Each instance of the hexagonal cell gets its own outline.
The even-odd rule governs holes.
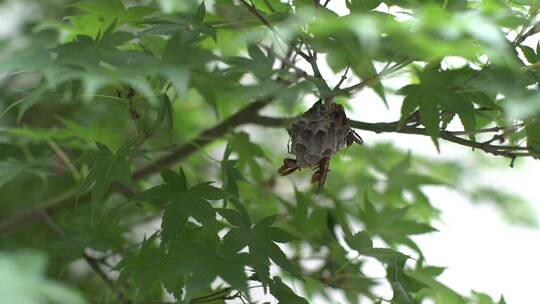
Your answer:
[[[308,149],[307,148],[304,144],[300,143],[293,143],[293,148],[295,152],[295,154],[302,154],[306,153]]]
[[[301,133],[301,138],[305,141],[309,142],[313,136],[313,131],[309,129],[303,129]]]
[[[323,157],[319,154],[310,154],[305,157],[305,161],[309,164],[313,165],[318,163],[322,158]]]

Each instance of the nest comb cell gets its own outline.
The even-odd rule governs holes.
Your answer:
[[[355,142],[362,145],[363,141],[355,131],[351,129],[348,118],[342,105],[334,103],[327,104],[319,100],[301,116],[295,119],[287,129],[290,139],[289,153],[294,155],[297,159],[285,158],[282,166],[278,169],[278,173],[283,176],[288,175],[299,169],[311,167],[315,171],[312,177],[311,183],[318,182],[318,189],[321,190],[324,185],[329,168],[330,158],[346,146],[350,146]]]

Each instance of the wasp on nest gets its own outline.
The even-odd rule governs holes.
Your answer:
[[[324,103],[320,99],[301,116],[295,119],[287,129],[290,139],[289,153],[295,155],[296,159],[284,158],[284,164],[278,169],[278,173],[282,176],[289,175],[298,169],[310,167],[315,171],[311,180],[312,183],[318,182],[318,189],[321,190],[324,185],[329,169],[330,160],[333,155],[340,151],[343,147],[352,145],[353,143],[362,144],[363,142],[362,138],[351,128],[343,106],[332,102]]]

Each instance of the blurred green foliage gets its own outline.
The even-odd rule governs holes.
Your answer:
[[[527,202],[513,194],[482,185],[462,187],[466,176],[484,165],[471,168],[459,162],[423,158],[389,144],[375,143],[352,147],[332,159],[326,185],[320,194],[309,186],[307,169],[290,178],[278,177],[276,171],[287,153],[286,123],[318,99],[339,101],[349,109],[358,106],[347,101],[362,88],[372,89],[386,105],[392,95],[402,101],[394,123],[351,122],[359,130],[429,136],[438,150],[442,140],[506,158],[513,165],[518,158],[540,156],[539,50],[531,45],[536,36],[540,1],[473,0],[356,0],[150,1],[97,0],[93,1],[25,1],[21,11],[22,28],[0,41],[0,265],[0,303],[258,303],[275,300],[281,303],[312,303],[315,298],[334,303],[336,294],[342,294],[349,303],[419,303],[428,298],[437,303],[504,303],[479,292],[462,296],[437,280],[444,268],[426,264],[414,236],[432,232],[440,214],[425,193],[428,186],[452,188],[479,202],[492,202],[511,222],[535,227],[536,221]],[[381,279],[363,271],[364,264],[375,261],[386,269],[385,284],[393,290],[391,299],[380,296]],[[390,89],[385,81],[398,75],[408,82],[398,90]],[[0,9],[13,9],[15,1],[0,1]],[[278,119],[260,115],[261,108],[268,107]],[[331,69],[331,75],[319,68],[325,64]],[[29,247],[41,253],[18,251]],[[45,254],[49,256],[49,270],[45,266]],[[352,81],[334,86],[339,79]]]

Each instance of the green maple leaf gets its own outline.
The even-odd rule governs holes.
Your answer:
[[[223,239],[224,247],[231,251],[237,251],[247,246],[252,256],[252,260],[253,266],[259,275],[259,280],[268,283],[269,281],[268,276],[269,272],[268,267],[271,260],[283,269],[293,274],[296,274],[296,270],[281,249],[276,243],[286,243],[297,239],[293,235],[278,227],[272,226],[278,215],[274,215],[264,218],[254,225],[242,204],[236,200],[232,200],[239,211],[228,209],[221,209],[217,211],[230,223],[235,227],[229,230]]]
[[[260,146],[254,143],[250,140],[249,134],[243,132],[239,132],[232,135],[230,142],[231,149],[237,152],[239,156],[238,166],[241,169],[247,165],[256,181],[260,182],[263,180],[263,176],[262,171],[257,159],[262,160],[268,160],[268,157],[264,153]]]
[[[378,212],[366,196],[364,205],[364,209],[360,211],[359,216],[366,226],[366,230],[368,233],[381,236],[384,240],[393,243],[404,242],[408,240],[407,236],[427,233],[436,231],[436,229],[427,224],[422,223],[411,220],[405,217],[409,209],[408,207],[400,208],[387,208]]]
[[[186,227],[174,242],[170,246],[168,251],[167,262],[168,267],[165,267],[165,275],[172,276],[181,276],[185,277],[186,290],[186,298],[205,288],[217,277],[221,278],[229,284],[232,288],[243,290],[247,289],[245,266],[248,262],[247,254],[243,253],[232,252],[228,250],[222,245],[218,236],[210,230],[203,228],[191,225]]]
[[[440,275],[446,269],[441,267],[427,266],[418,266],[418,268],[413,271],[408,271],[407,274],[411,277],[427,285],[430,289],[426,293],[432,294],[432,297],[441,303],[456,304],[462,304],[466,303],[465,299],[460,295],[445,285],[435,279],[435,277]]]
[[[139,293],[143,295],[150,291],[161,278],[163,270],[166,264],[166,254],[159,249],[155,244],[158,234],[154,234],[149,238],[143,240],[140,250],[134,253],[132,252],[124,256],[123,260],[117,265],[117,269],[121,270],[118,280],[119,284],[124,284],[129,279],[133,279],[136,284],[139,288]]]
[[[210,182],[203,182],[188,189],[187,179],[182,169],[177,172],[168,169],[160,171],[165,184],[155,186],[140,193],[135,196],[133,200],[139,200],[148,201],[160,204],[167,204],[164,211],[162,223],[162,244],[166,245],[181,233],[189,218],[193,218],[207,228],[214,230],[218,229],[218,224],[215,211],[208,200],[219,200],[225,197],[224,192],[220,189],[212,186]]]
[[[81,160],[91,166],[88,174],[86,178],[83,182],[79,193],[81,193],[92,187],[91,194],[91,203],[94,213],[100,209],[104,201],[106,195],[113,181],[116,181],[129,186],[133,186],[128,159],[143,155],[135,149],[136,140],[134,139],[127,142],[119,148],[116,152],[112,152],[108,147],[96,141],[97,150],[83,156]]]
[[[167,205],[164,212],[162,226],[162,241],[165,243],[172,241],[183,229],[189,218],[192,217],[204,226],[215,230],[217,227],[217,222],[215,212],[213,208],[208,201],[203,198],[196,193],[189,191],[176,194],[174,199]]]
[[[274,277],[270,285],[270,290],[273,296],[277,299],[279,304],[308,304],[309,302],[304,298],[297,295],[292,289],[282,282],[279,277]]]
[[[424,288],[426,288],[429,286],[409,275],[405,271],[405,259],[400,259],[394,258],[392,262],[390,260],[387,264],[387,279],[390,283],[394,292],[393,302],[401,304],[410,303],[416,303],[416,302],[412,294],[413,294]]]
[[[23,173],[29,173],[35,175],[39,177],[45,177],[48,173],[48,169],[49,165],[47,159],[36,159],[28,161],[21,161],[15,158],[10,157],[6,159],[0,160],[0,187],[14,179],[19,175]]]
[[[441,112],[446,111],[456,113],[459,117],[465,130],[473,132],[476,128],[476,119],[474,111],[474,106],[471,100],[467,99],[463,94],[455,92],[455,88],[451,87],[450,84],[453,79],[449,77],[447,71],[439,71],[435,69],[430,69],[417,73],[422,83],[407,86],[401,89],[402,93],[406,96],[402,104],[400,124],[402,126],[405,121],[414,110],[418,108],[418,110],[422,124],[425,126],[427,135],[431,137],[438,151],[439,147],[438,138],[440,134]],[[474,140],[474,135],[470,135],[471,140]]]
[[[80,35],[88,35],[94,37],[104,32],[114,23],[121,25],[125,23],[134,23],[139,22],[149,15],[157,11],[153,8],[141,6],[134,6],[126,8],[121,0],[99,0],[95,1],[83,1],[73,5],[86,13],[82,15],[72,16],[67,17],[71,24],[64,26],[73,36]]]
[[[369,236],[364,230],[353,235],[346,235],[345,239],[347,243],[351,248],[356,250],[362,255],[372,257],[378,260],[383,263],[390,264],[394,263],[398,261],[401,262],[407,260],[408,256],[389,248],[379,248],[373,247],[373,242]]]
[[[535,158],[540,158],[540,118],[535,118],[537,119],[534,119],[526,125],[525,129],[527,137],[527,146],[531,151],[531,155],[532,153]]]

